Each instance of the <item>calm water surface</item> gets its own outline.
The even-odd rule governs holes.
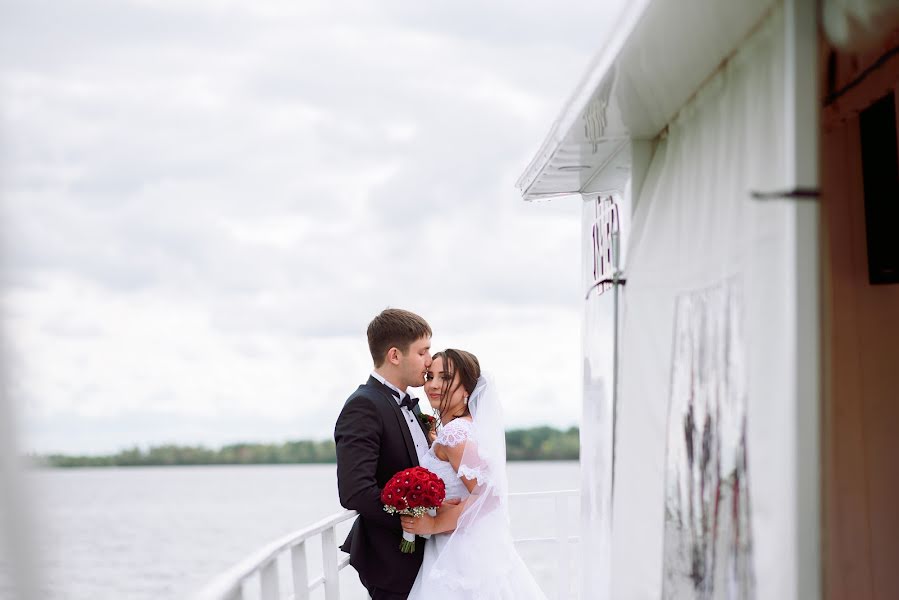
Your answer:
[[[269,541],[339,511],[335,465],[280,465],[274,466],[167,467],[46,470],[31,474],[42,527],[38,534],[43,566],[44,597],[50,600],[94,600],[111,599],[161,600],[187,597],[209,579]],[[572,462],[511,463],[509,470],[511,491],[535,491],[578,488],[578,463]],[[541,501],[513,507],[513,530],[517,536],[554,535],[554,505]],[[530,565],[548,551],[523,548],[522,553]]]

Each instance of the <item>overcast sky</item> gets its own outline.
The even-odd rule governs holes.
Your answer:
[[[4,3],[0,20],[0,203],[3,213],[3,312],[8,390],[22,410],[26,450],[104,453],[137,444],[329,439],[341,404],[372,369],[364,334],[368,321],[385,306],[408,308],[427,318],[434,329],[433,348],[458,347],[474,352],[501,383],[508,427],[576,424],[580,413],[580,308],[579,200],[572,198],[533,204],[523,202],[514,186],[600,45],[620,2],[446,2],[146,0],[22,0]]]

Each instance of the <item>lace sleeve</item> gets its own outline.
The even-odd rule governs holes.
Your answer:
[[[457,472],[458,477],[467,479],[471,481],[476,481],[481,484],[486,483],[488,480],[486,469],[480,467],[461,464]]]
[[[467,453],[470,445],[476,445],[472,438],[472,423],[465,419],[457,418],[442,429],[435,442],[446,447],[453,447],[465,443]],[[486,480],[487,470],[484,465],[478,464],[469,465],[463,461],[459,466],[457,470],[457,476],[461,478],[463,477],[470,480],[477,480],[483,483]],[[474,453],[476,456],[476,449]]]
[[[455,447],[467,441],[471,431],[471,424],[465,419],[457,418],[452,421],[442,428],[437,437],[434,443],[447,447]]]

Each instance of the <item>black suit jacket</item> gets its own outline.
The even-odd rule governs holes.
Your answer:
[[[403,554],[399,550],[402,533],[399,517],[385,512],[380,497],[382,488],[398,472],[419,464],[413,440],[404,416],[390,389],[371,376],[366,384],[360,386],[347,400],[336,422],[334,437],[336,442],[338,487],[340,502],[345,508],[357,511],[359,515],[341,549],[350,554],[350,562],[369,588],[374,587],[405,595],[410,591],[422,562],[425,539],[417,538],[415,553]]]

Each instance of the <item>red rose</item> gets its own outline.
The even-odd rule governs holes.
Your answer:
[[[419,466],[399,472],[392,478],[382,492],[381,499],[384,504],[397,511],[403,511],[410,508],[423,507],[434,507],[439,505],[445,497],[445,484],[437,475],[424,468]]]
[[[414,467],[395,474],[387,483],[381,493],[381,500],[384,505],[385,511],[391,514],[415,514],[408,509],[422,508],[433,508],[439,506],[445,497],[445,484],[437,475],[422,467]],[[404,553],[410,553],[415,551],[414,535],[404,533],[400,545],[400,551]]]

